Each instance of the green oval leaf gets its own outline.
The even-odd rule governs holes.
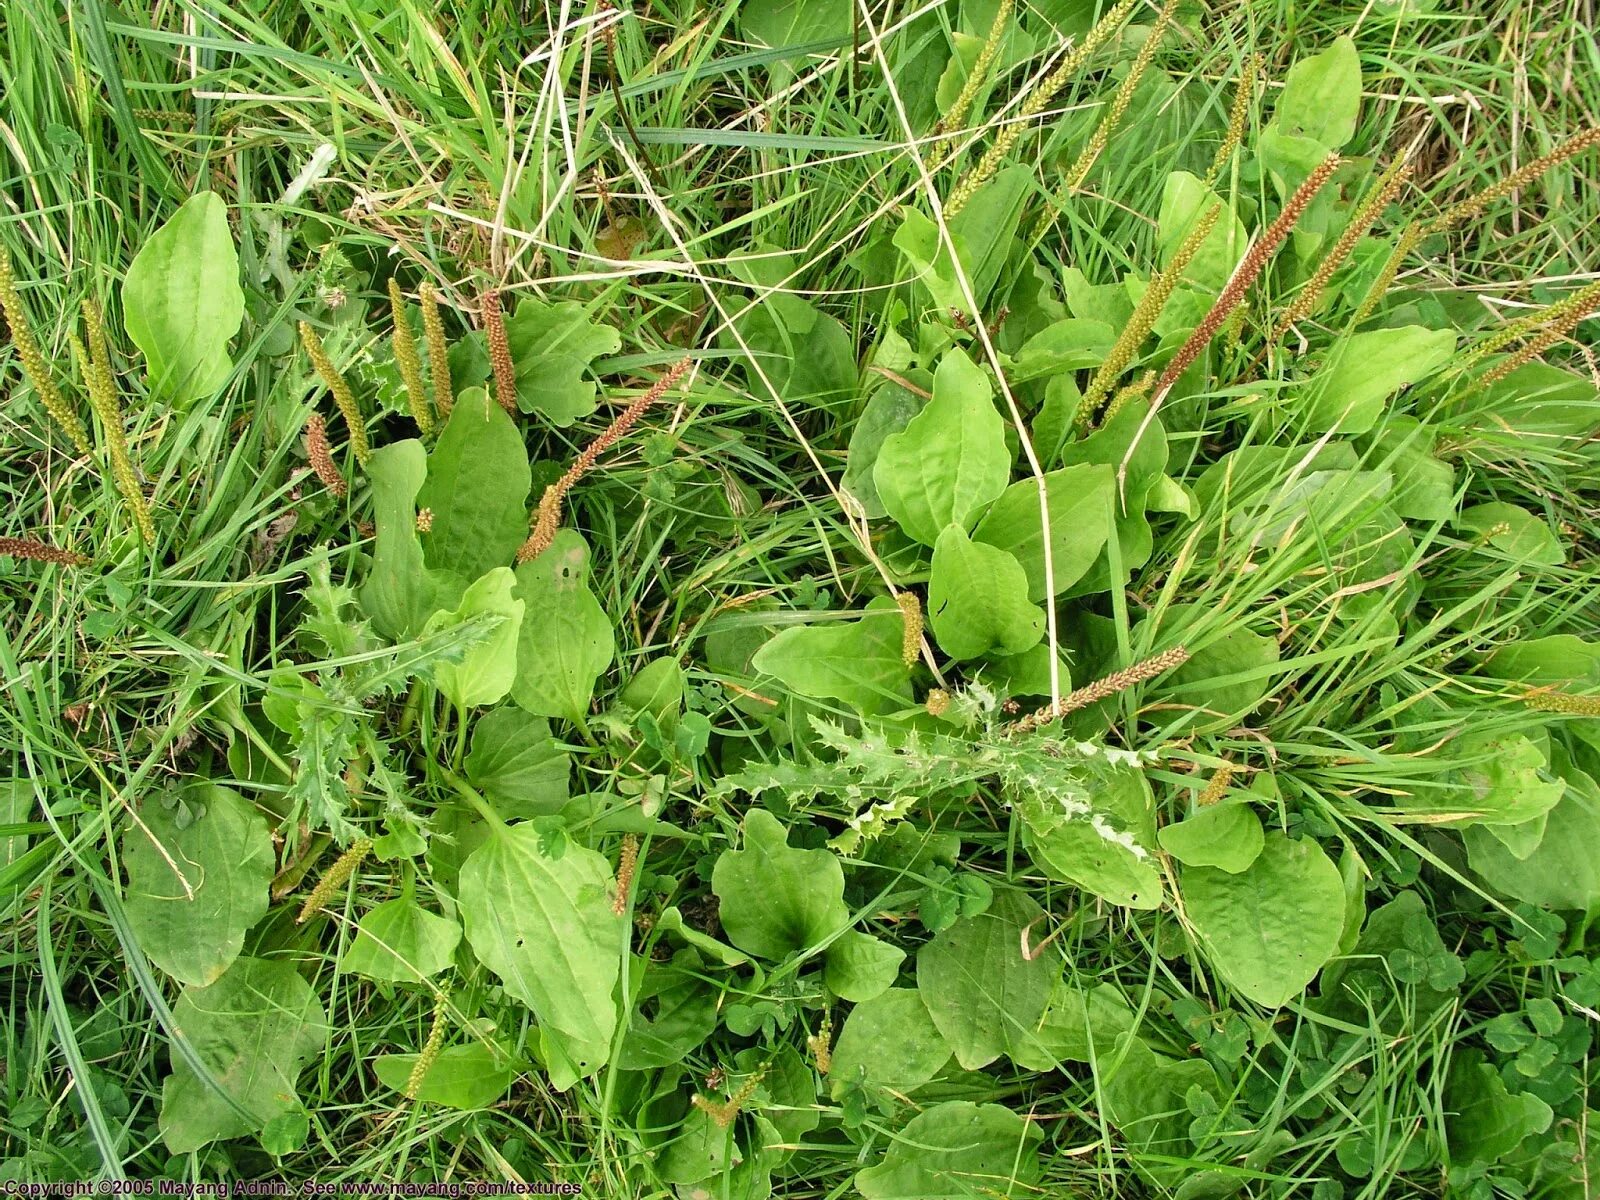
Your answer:
[[[275,861],[267,824],[256,810],[235,791],[209,784],[187,790],[172,808],[158,801],[142,807],[139,821],[124,832],[121,852],[129,880],[124,901],[127,916],[146,954],[162,969],[185,984],[203,986],[216,982],[240,954],[246,931],[266,914]]]
[[[1219,972],[1240,994],[1265,1007],[1279,1007],[1300,994],[1337,950],[1344,921],[1344,892],[1338,869],[1313,840],[1292,841],[1281,833],[1272,833],[1250,868],[1236,875],[1209,867],[1184,870],[1180,883],[1188,917]]]
[[[160,395],[181,406],[218,391],[233,369],[227,343],[238,332],[244,316],[244,295],[239,282],[239,263],[222,198],[208,190],[191,197],[148,240],[130,264],[122,286],[125,330],[146,357],[152,395]]]
[[[835,1045],[828,1077],[832,1097],[838,1100],[851,1086],[866,1085],[907,1092],[937,1077],[951,1058],[951,1050],[933,1022],[918,991],[913,988],[891,988],[853,1007]]]
[[[1101,553],[1110,533],[1115,477],[1113,466],[1099,463],[1080,463],[1044,475],[1049,515],[1051,563],[1055,591],[1057,596],[1082,579]],[[1027,576],[1028,598],[1040,602],[1046,595],[1044,522],[1042,517],[1037,480],[1026,479],[1008,487],[981,519],[972,537],[1007,552],[1021,564]]]
[[[987,912],[959,920],[922,947],[917,956],[917,987],[934,1023],[964,1069],[976,1071],[1016,1047],[1031,1046],[1033,1031],[1046,1011],[1060,967],[1059,955],[1046,951],[1029,960],[1023,956],[1023,934],[1044,912],[1030,897],[1016,890],[997,891]]]
[[[623,948],[623,917],[613,911],[610,894],[611,868],[597,851],[568,844],[558,859],[545,852],[542,834],[524,823],[495,829],[461,866],[458,897],[469,943],[479,959],[499,978],[508,993],[532,1009],[545,1035],[570,1060],[579,1078],[591,1074],[606,1062],[618,1017],[614,994]]]
[[[1044,612],[1028,600],[1028,578],[1022,566],[1009,553],[984,543],[971,541],[960,527],[952,524],[940,535],[935,546],[928,589],[928,619],[940,647],[954,660],[967,660],[991,653],[1006,656],[1021,654],[1039,643],[1045,630]]]
[[[745,817],[743,850],[722,852],[712,873],[712,889],[718,898],[721,923],[731,943],[745,952],[775,961],[820,945],[848,925],[851,917],[843,899],[844,877],[839,858],[827,849],[800,850],[788,847],[785,827],[766,809],[754,808]]]
[[[449,965],[462,935],[458,922],[423,910],[412,896],[408,895],[378,905],[362,917],[355,937],[340,960],[342,969],[380,980],[415,983],[439,973]]]
[[[167,1149],[174,1154],[187,1154],[217,1140],[243,1136],[264,1128],[273,1118],[292,1112],[299,1106],[295,1082],[305,1063],[325,1046],[329,1033],[325,1012],[313,991],[289,961],[240,958],[215,982],[205,987],[186,987],[172,1009],[175,1035],[184,1038],[226,1095],[221,1095],[194,1073],[185,1056],[172,1054],[172,1071],[163,1084],[159,1129]]]
[[[424,627],[424,634],[434,634],[477,618],[498,619],[498,623],[482,639],[469,646],[458,661],[440,661],[433,667],[434,686],[458,708],[496,704],[508,694],[517,678],[519,650],[518,637],[524,614],[524,601],[512,598],[516,578],[510,568],[502,566],[494,568],[467,587],[454,611],[433,613]]]
[[[1002,1105],[950,1101],[930,1107],[913,1118],[889,1147],[881,1163],[857,1172],[856,1187],[867,1200],[936,1200],[1035,1195],[1040,1166],[1035,1145],[1043,1136],[1037,1125]]]
[[[413,1100],[468,1111],[490,1107],[502,1097],[517,1077],[517,1073],[503,1055],[479,1042],[441,1049],[423,1075]],[[380,1055],[373,1063],[374,1073],[384,1085],[398,1092],[405,1093],[419,1055],[411,1054]]]
[[[611,623],[588,585],[589,549],[579,533],[565,529],[558,532],[551,546],[532,561],[517,568],[515,597],[524,602],[531,618],[523,623],[519,634],[516,677],[511,691],[512,699],[529,713],[581,723],[589,707],[596,681],[612,662],[616,649]]]
[[[528,534],[528,496],[531,485],[530,467],[522,437],[508,415],[480,388],[469,388],[457,397],[448,422],[427,462],[426,480],[416,497],[417,506],[432,512],[431,527],[420,539],[428,566],[474,580],[493,568],[508,565]]]
[[[553,303],[529,296],[520,301],[506,323],[507,340],[514,363],[517,405],[522,412],[538,412],[561,428],[596,410],[597,385],[585,375],[594,359],[618,352],[622,339],[616,328],[591,321],[586,307],[573,301]]]
[[[895,602],[882,598],[884,603],[870,605],[860,619],[847,623],[788,628],[764,644],[750,660],[754,671],[774,677],[797,694],[816,699],[838,699],[867,715],[905,706],[911,702],[910,669],[903,660],[904,617]]]
[[[1247,803],[1219,803],[1202,808],[1182,821],[1164,827],[1157,832],[1161,848],[1184,865],[1194,867],[1213,867],[1234,874],[1244,871],[1263,849],[1265,834],[1259,818]]]
[[[1005,491],[1011,458],[1005,443],[1004,423],[992,401],[992,391],[987,375],[957,348],[946,352],[936,371],[932,399],[901,431],[885,438],[873,473],[880,503],[910,537],[932,547],[943,530],[952,523],[967,528],[984,507]]]

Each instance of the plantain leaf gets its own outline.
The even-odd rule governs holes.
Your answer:
[[[474,619],[498,618],[498,623],[483,639],[468,647],[458,661],[439,661],[433,668],[434,685],[459,709],[497,703],[505,697],[516,680],[518,667],[518,636],[524,613],[524,601],[512,598],[516,578],[509,567],[499,566],[481,576],[465,590],[457,607],[449,612],[434,612],[425,625],[424,634],[434,634]]]
[[[1033,1196],[1041,1170],[1036,1145],[1043,1136],[1037,1125],[1002,1105],[948,1100],[918,1113],[890,1145],[881,1163],[857,1172],[856,1187],[867,1200],[951,1200],[982,1197]]]
[[[947,351],[936,371],[932,399],[901,431],[885,438],[874,471],[874,480],[882,506],[912,538],[931,547],[950,523],[968,528],[981,511],[1005,490],[1011,457],[1005,445],[1004,423],[994,406],[988,377],[959,348]]]
[[[885,991],[894,983],[906,953],[900,948],[863,932],[850,930],[830,944],[825,955],[824,980],[829,990],[847,1001],[858,1002],[869,1000]]]
[[[910,669],[902,659],[904,618],[897,605],[886,598],[878,598],[855,622],[788,628],[764,644],[750,660],[755,672],[772,676],[799,695],[817,699],[836,699],[849,704],[865,715],[905,706],[911,701]]]
[[[1157,833],[1161,848],[1184,865],[1195,867],[1214,867],[1234,875],[1248,868],[1263,848],[1265,835],[1259,818],[1248,804],[1241,802],[1214,804],[1200,809],[1183,820],[1164,827]]]
[[[488,1108],[502,1097],[516,1079],[517,1071],[497,1049],[477,1042],[445,1048],[439,1052],[423,1074],[413,1099],[465,1111]],[[398,1092],[406,1091],[419,1056],[412,1054],[391,1054],[378,1057],[373,1064],[374,1073],[384,1085]]]
[[[960,527],[952,524],[940,535],[935,546],[928,588],[928,618],[940,647],[955,660],[968,660],[992,653],[1004,656],[1021,654],[1038,644],[1044,633],[1044,613],[1028,599],[1028,578],[1022,566],[1007,552],[984,543],[971,541]]]
[[[1342,148],[1354,135],[1361,101],[1362,75],[1358,52],[1352,37],[1339,36],[1326,51],[1298,61],[1288,71],[1274,111],[1273,121],[1286,135],[1311,139],[1330,150]]]
[[[580,535],[570,530],[560,530],[549,548],[517,569],[514,596],[525,604],[529,619],[522,624],[519,634],[516,677],[511,690],[513,701],[536,716],[559,717],[581,724],[589,707],[596,681],[614,659],[615,643],[611,623],[588,585],[589,549]]]
[[[497,827],[461,866],[458,895],[468,941],[477,957],[500,979],[507,993],[530,1008],[541,1026],[547,1049],[578,1078],[589,1076],[606,1063],[618,1018],[614,994],[623,948],[624,918],[613,910],[610,894],[611,870],[606,858],[593,850],[568,843],[558,859],[546,852],[540,832],[525,823]]]
[[[558,813],[567,802],[570,765],[567,757],[552,737],[547,719],[533,716],[516,707],[505,706],[480,717],[474,726],[470,751],[464,763],[469,781],[488,798],[503,818],[511,819]]]
[[[142,947],[157,966],[185,984],[204,986],[216,982],[241,953],[245,932],[267,912],[269,888],[276,865],[266,821],[240,794],[219,785],[205,784],[185,790],[180,804],[147,803],[123,835],[122,854],[129,881],[123,904]]]
[[[712,873],[712,889],[718,898],[721,923],[731,944],[750,954],[775,961],[819,945],[850,924],[850,913],[843,900],[844,876],[838,857],[826,849],[802,850],[788,847],[786,828],[766,809],[752,808],[744,820],[744,849],[720,853]]]
[[[1417,325],[1356,333],[1339,342],[1329,354],[1327,362],[1305,388],[1304,408],[1313,432],[1367,433],[1377,424],[1387,398],[1401,388],[1423,380],[1448,363],[1455,352],[1455,333],[1451,330],[1432,330]]]
[[[1180,882],[1187,914],[1217,971],[1243,996],[1266,1007],[1280,1007],[1302,991],[1337,950],[1344,921],[1344,893],[1339,870],[1315,842],[1269,834],[1260,854],[1245,871],[1235,874],[1212,868],[1193,868],[1183,871]]]
[[[521,300],[506,321],[506,333],[515,368],[517,405],[522,412],[538,412],[557,426],[565,427],[596,410],[596,384],[584,376],[594,359],[618,352],[622,340],[616,328],[591,321],[587,308],[576,302],[551,303],[532,296]]]
[[[829,1076],[832,1097],[839,1099],[850,1086],[861,1084],[907,1092],[936,1078],[951,1058],[951,1050],[933,1022],[918,991],[913,988],[891,988],[853,1007],[835,1046]]]
[[[1029,896],[1014,890],[997,891],[988,910],[978,916],[960,919],[920,949],[917,959],[918,990],[936,1027],[964,1069],[977,1070],[1017,1047],[1031,1046],[1033,1032],[1046,1010],[1061,965],[1058,954],[1042,953],[1029,960],[1023,954],[1023,934],[1044,912]]]
[[[151,394],[164,397],[180,407],[218,391],[234,369],[227,345],[240,328],[244,313],[244,296],[239,280],[239,262],[222,198],[207,190],[191,197],[149,238],[130,265],[121,288],[126,332],[146,356]]]
[[[1115,483],[1114,467],[1101,463],[1079,463],[1044,475],[1049,515],[1051,564],[1056,595],[1062,593],[1082,579],[1101,553],[1110,534]],[[1028,598],[1037,602],[1046,598],[1044,521],[1041,514],[1038,481],[1027,478],[1007,488],[980,521],[972,537],[1007,552],[1021,564],[1027,575]]]
[[[220,1095],[195,1073],[187,1056],[172,1053],[172,1072],[164,1082],[159,1127],[166,1148],[173,1154],[188,1154],[216,1140],[239,1137],[261,1130],[273,1119],[298,1109],[295,1081],[305,1063],[325,1046],[329,1033],[325,1013],[314,992],[289,961],[239,958],[213,983],[203,987],[187,986],[172,1009],[175,1036],[183,1038],[226,1095]]]
[[[357,594],[360,605],[379,633],[395,642],[417,634],[433,612],[442,605],[452,605],[463,589],[458,579],[427,570],[416,528],[416,498],[425,483],[427,463],[423,444],[410,438],[375,450],[366,469],[373,490],[376,539],[370,569]]]
[[[417,507],[432,511],[430,528],[420,539],[428,566],[474,581],[492,568],[507,566],[528,534],[528,497],[531,475],[523,439],[509,417],[481,388],[470,388],[458,395],[447,424],[427,462],[426,480],[416,497]]]
[[[458,922],[423,910],[410,894],[377,906],[362,917],[355,937],[340,960],[342,969],[380,980],[415,983],[437,974],[450,964],[462,932]]]

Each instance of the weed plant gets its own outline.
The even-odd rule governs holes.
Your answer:
[[[0,482],[0,1178],[13,1182],[569,1183],[600,1197],[1584,1198],[1598,1194],[1600,914],[1600,370],[1595,363],[1600,54],[1585,5],[1034,0],[596,4],[12,0],[0,12]]]

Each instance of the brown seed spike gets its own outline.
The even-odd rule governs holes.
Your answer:
[[[517,553],[516,560],[519,565],[534,559],[551,545],[560,524],[563,500],[568,491],[591,469],[600,455],[624,436],[652,405],[682,378],[692,364],[692,358],[685,357],[672,365],[655,384],[632,403],[596,438],[580,454],[566,473],[555,483],[547,486],[537,507],[531,533]]]
[[[482,313],[494,379],[497,403],[510,415],[517,412],[515,365],[511,354],[498,289],[484,291],[482,298]]]
[[[1276,252],[1322,187],[1326,185],[1341,164],[1338,154],[1330,154],[1293,193],[1281,212],[1245,255],[1224,287],[1213,307],[1168,364],[1155,385],[1155,403],[1159,404],[1166,394],[1209,343],[1235,308],[1241,303],[1247,291]]]
[[[1014,735],[1033,731],[1064,716],[1128,689],[1187,662],[1190,655],[1185,647],[1179,646],[1160,653],[1070,693],[1057,704],[1020,719],[1005,727],[1005,732]]]
[[[327,489],[337,497],[344,497],[349,489],[333,460],[328,441],[325,422],[320,413],[312,412],[307,420],[305,436],[308,458],[315,474]]]
[[[65,566],[79,566],[88,564],[91,560],[87,556],[59,548],[39,540],[5,536],[0,536],[0,555],[45,562]]]

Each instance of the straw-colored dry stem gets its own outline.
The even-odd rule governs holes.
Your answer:
[[[1210,311],[1170,361],[1155,385],[1154,392],[1158,402],[1197,358],[1233,311],[1242,301],[1251,285],[1274,255],[1316,195],[1338,169],[1341,161],[1336,153],[1324,160],[1293,193],[1281,212],[1250,249],[1233,273]]]
[[[92,560],[87,556],[59,548],[39,540],[6,536],[0,536],[0,555],[45,562],[65,566],[79,566],[86,565]]]
[[[1250,101],[1253,97],[1255,83],[1263,64],[1262,56],[1254,53],[1247,56],[1242,66],[1229,118],[1226,134],[1213,159],[1204,179],[1205,185],[1209,188],[1215,183],[1221,172],[1241,143],[1248,118]]]
[[[1184,273],[1219,220],[1224,206],[1219,203],[1214,205],[1198,219],[1179,245],[1169,265],[1151,280],[1108,355],[1092,379],[1079,405],[1075,420],[1080,429],[1088,425],[1117,380],[1124,372],[1149,334]]]
[[[955,102],[939,120],[937,127],[942,132],[961,128],[979,92],[986,81],[1003,40],[1010,21],[1014,5],[1013,0],[1001,0],[983,46]]]
[[[517,410],[515,365],[511,353],[498,290],[490,289],[483,293],[481,305],[495,387],[496,400],[507,413],[514,414]]]
[[[1039,81],[1023,102],[1016,120],[1008,121],[977,165],[960,180],[944,205],[944,215],[950,219],[959,213],[982,186],[992,178],[1022,135],[1031,127],[1032,121],[1071,79],[1082,65],[1113,33],[1137,4],[1139,0],[1121,0],[1073,47],[1065,54],[1055,70]]]
[[[670,367],[662,377],[617,417],[610,426],[584,449],[565,474],[555,483],[547,486],[537,506],[530,535],[516,554],[518,564],[530,562],[551,545],[560,525],[563,501],[567,493],[593,466],[601,454],[626,434],[648,409],[688,371],[692,360],[686,356]]]
[[[297,924],[302,923],[319,911],[327,904],[334,894],[351,876],[372,849],[371,839],[363,837],[357,839],[334,863],[320,879],[304,903],[296,919]]]
[[[1481,213],[1491,205],[1509,196],[1553,167],[1592,147],[1600,146],[1600,124],[1584,130],[1556,146],[1550,151],[1501,179],[1448,208],[1438,217],[1426,224],[1425,233],[1443,232]]]
[[[1074,691],[1054,705],[1017,720],[1004,728],[1006,733],[1014,735],[1033,731],[1062,717],[1117,694],[1187,662],[1190,655],[1185,647],[1179,646],[1160,653]]]
[[[79,452],[87,455],[93,451],[84,423],[70,407],[52,378],[32,331],[31,324],[16,287],[11,260],[4,248],[0,246],[0,306],[10,330],[11,340],[23,372],[47,412],[67,434]]]
[[[100,313],[93,301],[85,299],[82,304],[89,346],[86,356],[74,338],[74,350],[83,359],[91,406],[99,418],[116,485],[131,513],[140,538],[147,546],[154,544],[154,529],[148,503],[131,460],[123,427],[123,417],[116,393],[116,383]]]
[[[448,419],[453,407],[453,388],[448,358],[449,348],[435,290],[430,282],[424,282],[419,290],[419,301],[422,312],[425,337],[433,386],[435,408],[441,420]]]
[[[416,341],[407,317],[405,300],[397,281],[392,277],[387,281],[392,323],[392,343],[394,356],[406,388],[409,411],[422,434],[431,433],[433,421],[425,388]]]
[[[1312,276],[1295,296],[1278,321],[1271,336],[1271,341],[1277,341],[1297,322],[1312,314],[1333,275],[1348,258],[1362,237],[1366,235],[1383,211],[1395,198],[1409,177],[1412,168],[1403,160],[1397,160],[1384,173]]]
[[[329,358],[320,338],[307,322],[301,321],[299,327],[301,339],[317,373],[330,392],[346,423],[351,444],[359,464],[364,467],[371,455],[362,419],[353,392],[348,383]]]
[[[348,491],[347,483],[334,463],[328,439],[325,421],[320,413],[313,411],[307,419],[305,437],[308,459],[316,476],[331,493],[338,497],[344,497]]]

